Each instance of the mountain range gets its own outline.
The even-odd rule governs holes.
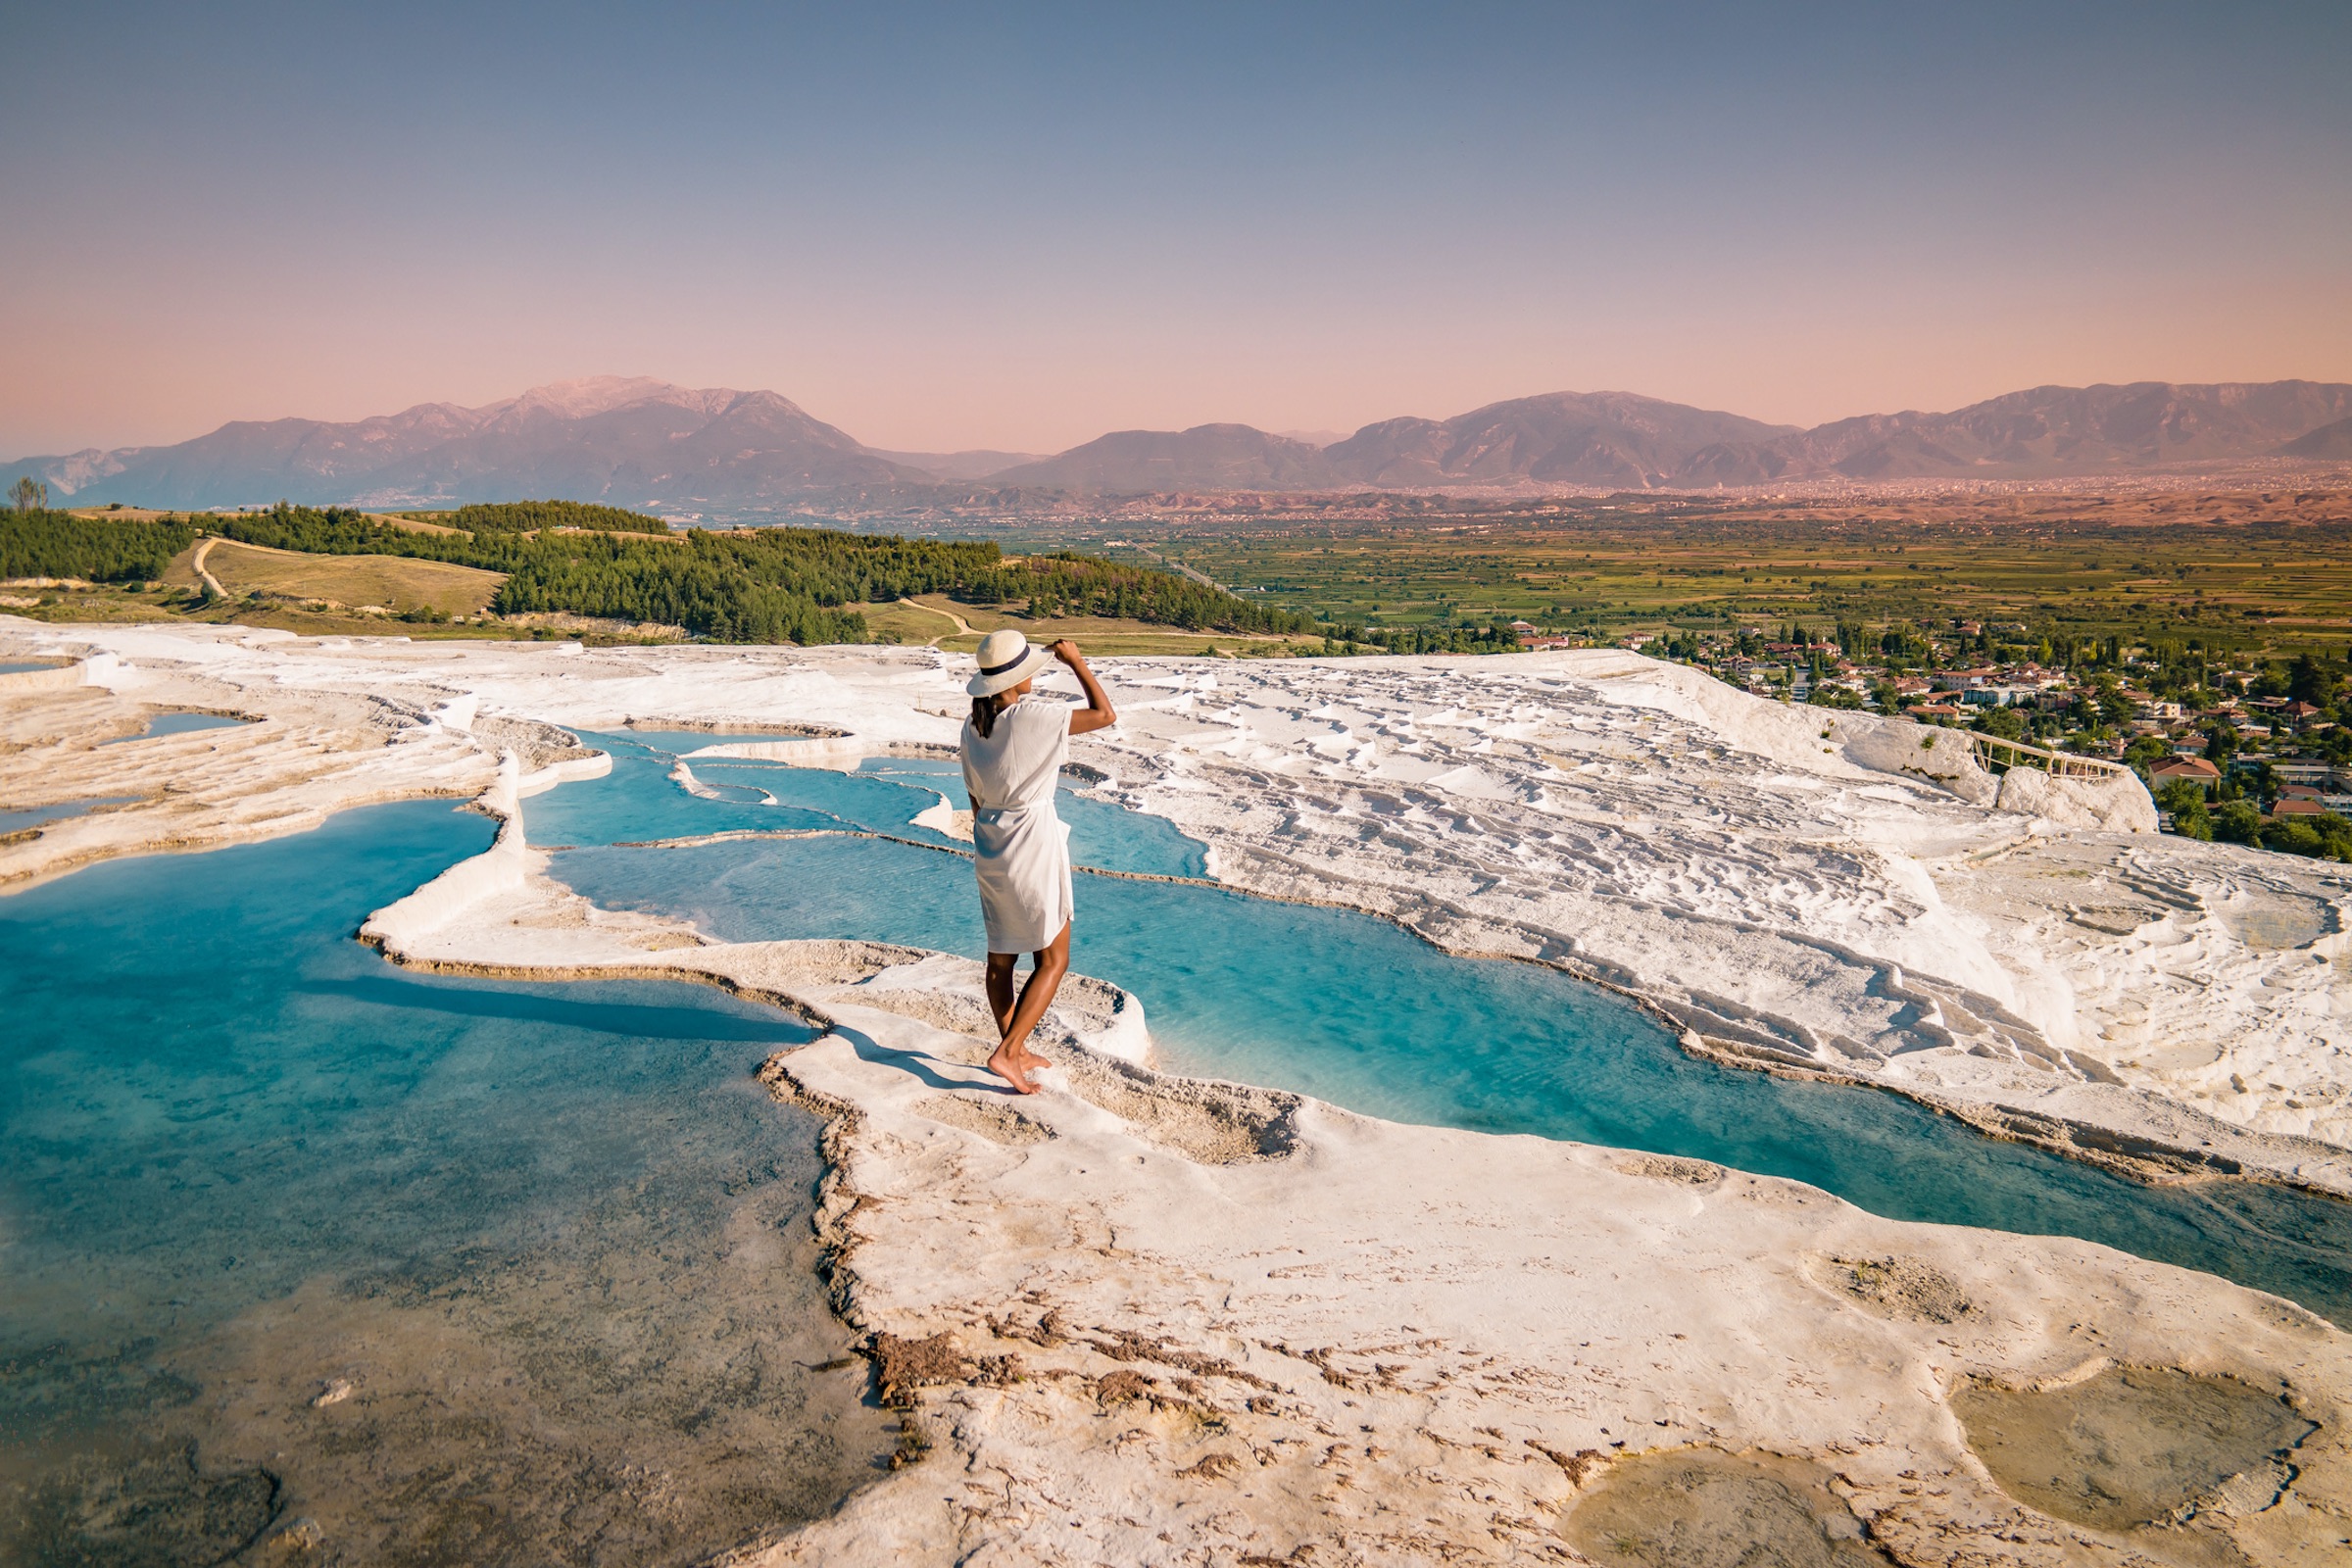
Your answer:
[[[1053,457],[991,451],[928,454],[873,450],[773,392],[684,388],[651,378],[607,376],[544,386],[477,409],[437,402],[360,421],[236,421],[183,443],[26,458],[4,467],[47,482],[55,499],[187,508],[275,501],[384,506],[548,497],[741,514],[811,505],[1004,501],[1060,495],[1139,495],[1213,491],[1694,489],[1808,481],[2091,476],[2228,466],[2264,459],[2352,462],[2352,384],[2295,382],[2034,387],[1946,413],[1874,414],[1802,429],[1619,392],[1548,394],[1492,404],[1448,419],[1393,417],[1326,445],[1227,422],[1175,431],[1116,431]]]

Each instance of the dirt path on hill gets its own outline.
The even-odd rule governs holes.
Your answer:
[[[228,598],[227,592],[205,566],[210,551],[220,540],[216,537],[207,537],[199,542],[190,561],[191,568],[206,590],[217,598]]]
[[[911,598],[902,597],[897,603],[904,606],[932,614],[943,616],[952,622],[957,635],[982,635],[961,616],[953,612],[921,604]],[[927,646],[936,647],[948,633],[943,632],[929,640]]]

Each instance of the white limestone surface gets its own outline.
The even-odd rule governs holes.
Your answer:
[[[442,882],[375,916],[367,929],[398,961],[453,971],[538,978],[649,975],[700,978],[797,1011],[824,1033],[770,1059],[766,1081],[826,1118],[829,1173],[819,1214],[836,1304],[867,1340],[883,1394],[903,1413],[902,1468],[825,1520],[735,1553],[735,1564],[1432,1564],[1583,1561],[1562,1530],[1629,1459],[1668,1451],[1769,1455],[1813,1466],[1836,1502],[1825,1523],[1905,1564],[2329,1563],[2352,1536],[2352,1338],[2278,1298],[2081,1242],[1883,1221],[1814,1189],[1686,1159],[1383,1123],[1291,1095],[1159,1076],[1110,1053],[1132,999],[1075,978],[1040,1037],[1057,1064],[1038,1097],[1012,1097],[979,1065],[994,1040],[972,960],[845,941],[715,945],[677,923],[600,909],[546,878],[533,853],[493,848],[480,879]],[[2069,1522],[2010,1496],[1974,1452],[1950,1402],[1959,1390],[2063,1388],[2115,1366],[2177,1369],[2281,1401],[2312,1430],[2285,1462],[2249,1456],[2161,1522],[2124,1531]],[[2086,1436],[2109,1448],[2179,1443],[2171,1411],[2149,1406]]]
[[[1384,913],[1452,951],[1536,957],[1626,991],[1677,1021],[1690,1048],[1756,1067],[1872,1081],[1965,1115],[1990,1130],[2147,1172],[2248,1171],[2352,1193],[2352,868],[2153,834],[2144,791],[1986,776],[1947,732],[1751,698],[1693,670],[1632,655],[1591,652],[1468,659],[1102,661],[1123,722],[1073,747],[1101,796],[1163,815],[1209,845],[1212,872],[1235,886]],[[148,799],[0,847],[0,885],[98,856],[306,826],[339,804],[482,788],[507,749],[531,751],[524,772],[564,760],[544,726],[763,729],[803,736],[780,753],[838,767],[848,753],[952,747],[964,712],[963,658],[927,649],[651,648],[293,637],[230,627],[46,627],[0,617],[0,652],[86,659],[116,686],[1,699],[0,808],[128,792]],[[249,727],[100,749],[95,731],[129,727],[141,705],[198,699],[268,719]]]
[[[400,961],[516,976],[647,975],[703,979],[795,1010],[825,1033],[769,1063],[771,1086],[827,1115],[830,1280],[906,1418],[906,1466],[822,1523],[741,1554],[767,1563],[1433,1563],[1579,1560],[1563,1527],[1634,1455],[1679,1450],[1784,1455],[1821,1468],[1846,1530],[1904,1563],[2340,1562],[2352,1539],[2352,1341],[2278,1298],[2079,1242],[1886,1222],[1804,1186],[1621,1151],[1381,1123],[1289,1095],[1153,1074],[1140,1009],[1111,983],[1074,979],[1048,1024],[1049,1093],[1016,1102],[980,1070],[989,1023],[969,959],[850,943],[716,945],[678,923],[598,909],[551,881],[516,824],[529,789],[598,764],[544,726],[840,730],[881,749],[950,745],[962,713],[958,661],[925,651],[644,649],[308,640],[188,629],[0,626],[0,651],[87,658],[114,685],[0,699],[0,807],[135,793],[138,804],[0,848],[15,885],[95,857],[288,830],[358,800],[478,791],[508,824],[494,848],[371,918],[367,933]],[[1756,703],[1690,672],[1612,654],[1483,661],[1105,662],[1124,723],[1076,749],[1101,794],[1163,813],[1208,842],[1216,874],[1250,888],[1371,908],[1456,950],[1542,957],[1618,985],[1683,1021],[1694,1047],[1780,1070],[1833,1071],[2162,1158],[2219,1157],[2342,1186],[2345,882],[2339,869],[2131,832],[2129,802],[2063,802],[2065,819],[1999,809],[2006,786],[1909,766],[1902,730]],[[2157,1525],[2119,1534],[2053,1517],[2001,1490],[1953,1413],[1957,1390],[2066,1387],[2115,1366],[2181,1369],[2280,1397],[2317,1426],[2287,1460],[2248,1461]],[[262,719],[242,729],[102,748],[155,707],[215,706]],[[2166,1430],[2104,1433],[2130,1449]]]

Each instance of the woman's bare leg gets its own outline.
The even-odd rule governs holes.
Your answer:
[[[1002,1039],[1011,1033],[1019,996],[1015,983],[1018,955],[988,955],[985,975],[988,1000]],[[1055,946],[1034,956],[1037,967],[1043,967],[1053,953],[1060,952],[1062,972],[1066,973],[1067,927]],[[1016,1053],[1023,1066],[1051,1065],[1050,1060],[1028,1049],[1025,1035]],[[1060,980],[1058,973],[1049,984],[1044,998],[1049,1005]]]
[[[1016,954],[999,954],[991,952],[987,956],[985,970],[985,987],[988,1000],[1001,1039],[1009,1032],[1017,999],[1014,981],[1018,957]]]
[[[1034,1093],[1034,1086],[1027,1081],[1026,1072],[1051,1063],[1028,1048],[1028,1038],[1056,994],[1068,967],[1069,928],[1066,924],[1050,945],[1033,956],[1035,966],[1007,1019],[999,1004],[999,958],[1003,956],[1003,992],[1009,994],[1014,959],[1009,956],[990,955],[988,966],[990,1000],[1001,1020],[1003,1040],[986,1064],[1022,1093]]]

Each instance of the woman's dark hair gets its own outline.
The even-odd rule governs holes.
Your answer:
[[[992,734],[995,721],[1005,706],[1009,693],[1000,693],[973,698],[971,709],[971,724],[981,738],[989,738]]]

